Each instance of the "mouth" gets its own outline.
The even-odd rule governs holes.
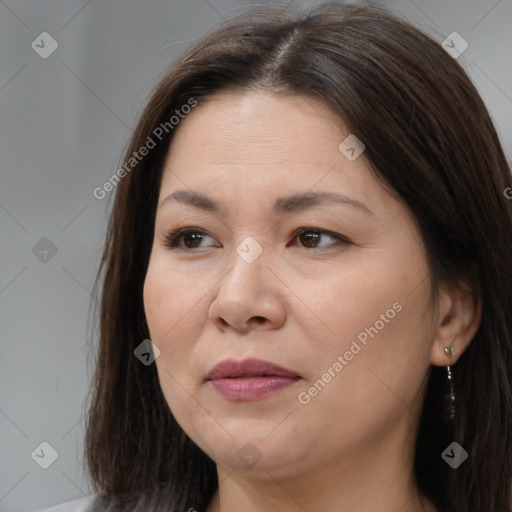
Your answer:
[[[224,361],[215,366],[209,373],[206,380],[210,382],[213,389],[225,398],[235,401],[248,401],[260,399],[286,388],[302,379],[296,372],[267,361],[252,358],[241,361],[230,359]]]

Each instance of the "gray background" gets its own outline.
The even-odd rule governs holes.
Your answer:
[[[1,383],[0,406],[0,511],[23,511],[46,507],[92,493],[82,470],[82,452],[84,403],[92,373],[87,337],[91,337],[89,318],[90,295],[102,248],[110,201],[94,199],[92,189],[102,185],[118,168],[130,131],[155,81],[175,58],[198,37],[252,2],[229,0],[150,1],[134,0],[6,0],[0,2],[0,164],[2,184],[0,191],[0,216],[2,257],[0,269]],[[466,68],[491,111],[510,161],[512,154],[512,2],[508,0],[430,1],[394,0],[381,2],[424,29],[440,43],[453,31],[459,32],[470,46],[458,60]],[[44,60],[31,46],[32,40],[42,46],[40,33],[47,32],[59,43],[56,51]],[[58,459],[46,470],[34,462],[50,456],[47,448],[39,458],[30,454],[45,440],[58,452]],[[50,47],[46,38],[44,52]]]

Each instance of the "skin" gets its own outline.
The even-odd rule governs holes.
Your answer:
[[[415,488],[412,469],[417,423],[431,365],[453,365],[469,344],[480,323],[480,306],[462,288],[442,287],[439,291],[439,308],[434,307],[429,270],[421,239],[410,212],[384,189],[371,173],[364,153],[352,162],[337,148],[349,133],[342,121],[323,104],[308,97],[232,91],[218,93],[180,122],[167,157],[158,203],[176,190],[198,191],[222,203],[222,212],[212,213],[172,200],[157,209],[154,242],[144,288],[144,305],[151,337],[162,353],[155,361],[163,394],[175,418],[192,440],[216,462],[220,485],[207,511],[324,511],[409,512],[437,510]],[[292,386],[257,401],[234,402],[224,398],[204,379],[213,366],[227,358],[242,359],[250,357],[265,359],[295,371],[302,378]],[[312,387],[365,328],[373,326],[396,301],[403,307],[357,354],[305,406],[297,396]],[[353,206],[329,203],[276,215],[270,210],[278,196],[313,191],[340,192],[367,205],[373,215]],[[184,226],[205,230],[205,237],[194,245],[189,236],[181,251],[164,247],[165,235]],[[253,263],[247,263],[235,250],[250,235],[264,251]],[[260,458],[252,467],[242,462],[237,454],[249,441]],[[316,240],[293,234],[300,227],[328,230]],[[341,246],[329,233],[347,238],[349,243]],[[443,348],[452,345],[457,355],[449,359]]]

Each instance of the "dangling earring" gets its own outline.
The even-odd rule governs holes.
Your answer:
[[[456,409],[455,401],[456,401],[453,377],[450,365],[447,366],[448,386],[448,395],[447,410],[450,420],[454,420]],[[443,348],[445,352],[450,359],[456,354],[452,346]]]

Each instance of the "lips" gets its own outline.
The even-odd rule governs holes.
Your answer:
[[[215,366],[207,376],[207,381],[215,391],[225,398],[232,401],[249,401],[258,400],[291,386],[302,378],[293,371],[261,359],[247,359],[240,362],[230,359],[222,362]]]
[[[294,378],[300,377],[297,373],[267,361],[259,359],[252,358],[241,361],[230,359],[223,361],[215,366],[208,374],[207,380],[214,380],[227,378],[258,377],[264,376],[269,377],[274,376]]]

